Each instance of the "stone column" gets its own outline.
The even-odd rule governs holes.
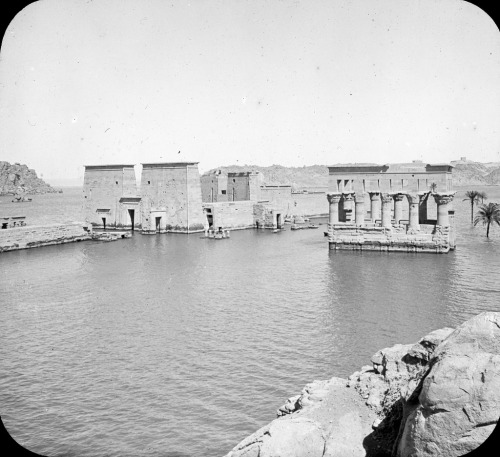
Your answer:
[[[381,219],[381,201],[380,192],[369,192],[371,207],[370,205],[371,214],[371,218],[374,223],[376,219]]]
[[[330,225],[335,224],[339,222],[339,204],[342,194],[340,193],[329,193],[328,192],[327,197],[329,204],[329,222],[328,222]]]
[[[399,224],[399,222],[403,217],[403,206],[404,194],[398,193],[394,195],[394,214],[395,224]]]
[[[420,230],[419,219],[419,210],[420,196],[415,193],[408,193],[407,196],[409,204],[409,224],[408,229],[418,231]]]
[[[449,210],[448,205],[453,200],[454,194],[446,193],[436,193],[433,195],[437,205],[437,225],[444,226],[450,226],[448,211]]]
[[[382,227],[390,228],[392,226],[391,223],[391,208],[393,200],[392,195],[388,194],[383,194],[381,195],[382,201]]]
[[[344,198],[344,202],[343,209],[346,210],[352,210],[352,203],[354,199],[353,193],[349,192],[344,192],[343,194]]]
[[[365,214],[364,201],[365,201],[363,193],[356,193],[355,196],[355,221],[356,225],[364,225]]]
[[[354,197],[352,192],[346,192],[348,193],[343,193],[343,212],[346,222],[348,222],[352,221],[352,213]],[[348,218],[348,213],[349,215],[349,220],[347,220]]]
[[[427,219],[427,201],[429,196],[429,192],[418,193],[419,197],[419,224],[424,224]]]

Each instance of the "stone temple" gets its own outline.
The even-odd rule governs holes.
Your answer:
[[[94,228],[111,229],[140,230],[144,233],[164,233],[169,232],[190,233],[203,231],[205,220],[201,203],[201,189],[197,162],[170,162],[166,163],[143,163],[140,190],[137,190],[134,166],[129,164],[107,165],[85,165],[84,184],[84,210],[86,219]]]
[[[444,253],[455,248],[455,237],[454,214],[452,203],[455,192],[452,188],[452,164],[425,164],[419,160],[409,163],[380,165],[372,164],[344,164],[329,166],[329,190],[327,197],[329,204],[328,239],[330,249]],[[435,213],[429,215],[430,207],[435,207]]]
[[[159,162],[155,163],[143,163],[140,188],[136,186],[135,172],[133,164],[86,165],[84,177],[84,209],[86,221],[96,229],[139,230],[144,234],[167,233],[192,233],[219,229],[245,229],[250,228],[277,229],[283,227],[286,216],[326,216],[325,196],[327,188],[293,190],[291,185],[264,185],[264,178],[259,172],[251,171],[228,173],[217,171],[200,176],[197,162]]]

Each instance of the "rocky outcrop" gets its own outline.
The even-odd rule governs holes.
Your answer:
[[[409,412],[398,447],[398,455],[403,457],[412,456],[418,457],[440,455],[455,456],[462,455],[475,449],[489,437],[495,427],[500,415],[500,313],[483,313],[461,325],[433,352],[431,362],[432,366],[423,383],[418,399],[408,405]]]
[[[299,395],[290,398],[278,411],[278,418],[241,442],[226,457],[307,457],[382,456],[404,457],[459,456],[478,447],[492,432],[500,414],[500,313],[481,313],[455,330],[448,328],[433,331],[415,344],[397,345],[379,351],[371,357],[371,363],[352,375],[346,380],[334,377],[326,381],[315,381],[305,387]]]
[[[55,189],[38,177],[34,169],[29,169],[26,165],[22,165],[18,163],[12,164],[4,161],[0,161],[0,194],[10,194],[22,196],[26,194],[39,194],[60,192],[60,190]]]

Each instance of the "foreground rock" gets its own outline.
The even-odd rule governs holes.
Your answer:
[[[500,414],[500,313],[481,313],[455,329],[446,328],[434,331],[415,344],[398,345],[378,351],[371,359],[372,364],[351,375],[348,380],[334,377],[326,381],[315,381],[304,388],[300,395],[291,398],[278,411],[278,418],[238,444],[226,457],[331,457],[364,456],[368,457],[399,456],[403,457],[458,456],[477,448],[492,433]]]

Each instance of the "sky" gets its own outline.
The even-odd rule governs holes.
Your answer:
[[[494,21],[478,7],[462,0],[170,0],[39,0],[18,13],[5,32],[0,51],[0,160],[25,163],[50,183],[82,183],[84,165],[168,161],[198,161],[201,172],[222,165],[302,165],[369,162],[384,163],[420,160],[431,163],[448,162],[462,157],[483,162],[500,161],[500,33]]]

